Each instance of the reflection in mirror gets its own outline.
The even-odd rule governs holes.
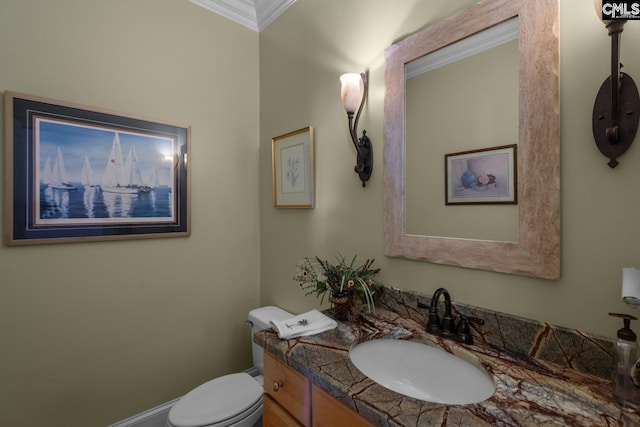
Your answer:
[[[552,279],[557,279],[560,273],[559,228],[559,83],[558,0],[486,0],[386,48],[384,177],[385,187],[385,254],[416,260]],[[517,144],[518,205],[445,205],[444,154]],[[418,83],[422,76],[405,80],[405,64],[411,70],[419,58],[428,58],[446,51],[444,47],[455,45],[502,23],[517,27],[517,39],[499,43],[476,57],[457,58],[445,67],[427,72],[426,83]],[[424,85],[421,93],[413,87]],[[489,90],[483,93],[475,92],[480,88]]]
[[[440,202],[445,200],[445,177],[443,171],[443,160],[447,154],[518,143],[518,92],[519,88],[518,19],[513,18],[405,64],[406,157],[405,174],[406,198],[406,234],[518,242],[518,205],[467,205],[447,206]],[[488,186],[473,186],[471,191],[487,192]],[[461,177],[451,176],[459,180],[452,185],[462,187]]]

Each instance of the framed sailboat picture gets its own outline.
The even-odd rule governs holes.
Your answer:
[[[5,92],[5,244],[11,245],[190,236],[190,171],[187,164],[190,151],[190,126],[154,121],[139,117],[12,92]]]

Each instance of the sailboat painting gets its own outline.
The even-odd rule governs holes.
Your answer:
[[[5,178],[7,183],[7,200],[11,201],[10,208],[6,210],[5,233],[8,245],[186,236],[190,236],[190,172],[187,163],[190,152],[191,127],[167,122],[160,122],[99,109],[6,91],[5,100],[9,116],[7,144],[11,144]]]
[[[80,125],[43,118],[36,120],[39,139],[37,150],[40,178],[40,188],[36,224],[50,225],[65,224],[72,220],[77,223],[125,222],[152,223],[161,221],[174,220],[174,163],[163,161],[169,153],[178,152],[174,139],[125,130],[96,126]],[[61,195],[62,191],[70,192],[77,191],[82,194]]]

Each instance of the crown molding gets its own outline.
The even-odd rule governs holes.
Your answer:
[[[289,7],[297,0],[189,0],[193,3],[204,8],[234,21],[254,31],[260,32],[276,19]]]
[[[407,79],[441,67],[500,45],[518,39],[519,33],[519,18],[515,17],[468,37],[423,56],[405,65],[405,71]]]

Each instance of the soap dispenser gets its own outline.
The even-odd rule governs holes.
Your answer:
[[[640,387],[635,385],[632,378],[632,373],[638,358],[638,348],[636,335],[630,328],[630,321],[638,319],[634,316],[617,313],[609,313],[609,315],[622,318],[624,326],[617,331],[617,338],[615,345],[613,380],[614,389],[613,394],[615,403],[624,410],[634,412],[640,411]]]

